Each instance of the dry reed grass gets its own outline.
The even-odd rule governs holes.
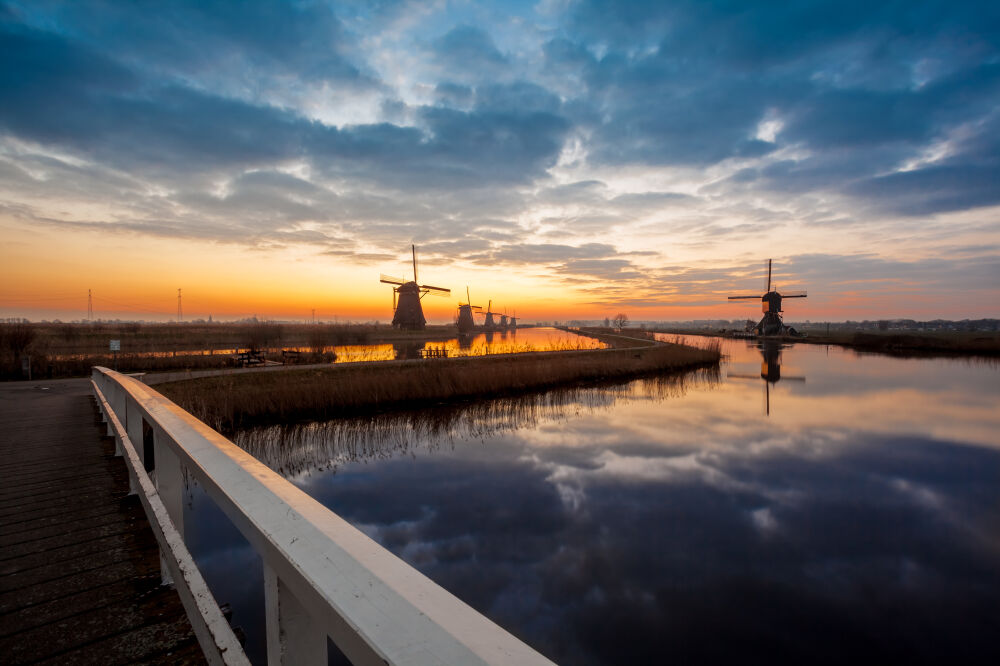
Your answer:
[[[547,352],[431,360],[338,365],[330,367],[217,376],[161,385],[159,390],[180,405],[216,428],[229,429],[248,424],[327,418],[355,414],[361,410],[376,411],[391,406],[434,403],[481,397],[496,397],[583,381],[628,377],[713,364],[719,361],[719,353],[680,345],[647,343],[640,348]]]
[[[658,402],[686,394],[689,385],[710,386],[719,383],[719,366],[709,366],[700,371],[654,375],[635,380],[622,379],[573,385],[486,400],[450,404],[306,423],[282,424],[240,429],[232,434],[234,443],[284,476],[297,475],[318,469],[337,469],[342,464],[391,458],[403,454],[414,454],[420,446],[427,450],[452,446],[459,439],[487,440],[521,428],[535,428],[542,422],[566,419],[581,412],[597,413],[615,404],[636,400]]]

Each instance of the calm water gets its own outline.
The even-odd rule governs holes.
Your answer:
[[[742,341],[727,341],[722,371],[553,393],[461,407],[236,433],[235,441],[414,566],[554,660],[568,664],[681,663],[842,663],[847,660],[918,663],[993,663],[1000,655],[1000,374],[997,364],[959,360],[906,360],[809,345],[763,349]],[[220,601],[232,603],[254,659],[263,658],[260,561],[197,487],[192,487],[185,524],[192,550]]]

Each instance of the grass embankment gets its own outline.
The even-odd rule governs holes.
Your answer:
[[[578,351],[545,352],[429,360],[350,364],[323,368],[225,375],[159,385],[161,392],[198,417],[217,428],[230,429],[241,425],[327,418],[389,408],[485,397],[497,397],[586,381],[628,377],[715,364],[720,359],[719,352],[672,344],[650,343],[640,347]]]
[[[1000,355],[1000,334],[984,332],[980,333],[959,332],[931,333],[881,333],[845,332],[844,333],[816,334],[811,333],[800,341],[811,344],[834,344],[861,351],[908,356],[935,355]]]
[[[984,331],[979,332],[967,331],[907,331],[903,332],[891,331],[870,332],[852,331],[834,331],[828,332],[805,328],[806,337],[788,338],[788,341],[797,343],[841,346],[859,351],[899,356],[966,356],[970,355],[993,356],[1000,355],[1000,333]],[[659,329],[655,332],[718,337],[725,337],[724,333],[716,330],[692,329]]]

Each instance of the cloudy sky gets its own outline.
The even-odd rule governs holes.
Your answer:
[[[602,317],[623,310],[633,319],[740,318],[759,311],[759,303],[727,304],[725,295],[760,291],[767,257],[774,257],[777,286],[809,290],[788,312],[791,319],[1000,317],[1000,3],[963,1],[609,2],[578,0],[523,2],[32,2],[0,2],[0,316],[80,318],[86,313],[87,288],[94,291],[95,316],[155,318],[176,312],[176,288],[183,287],[185,316],[307,318],[390,319],[390,296],[378,273],[409,277],[409,244],[418,244],[421,281],[472,294],[528,319]],[[457,298],[424,301],[431,320],[450,320]]]

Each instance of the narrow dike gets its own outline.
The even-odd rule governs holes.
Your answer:
[[[156,389],[216,429],[227,430],[246,425],[331,418],[371,411],[480,398],[498,397],[589,381],[627,378],[714,365],[720,360],[720,351],[590,331],[577,331],[613,346],[607,349],[522,353],[424,360],[359,363],[307,369],[223,375],[161,384]]]

